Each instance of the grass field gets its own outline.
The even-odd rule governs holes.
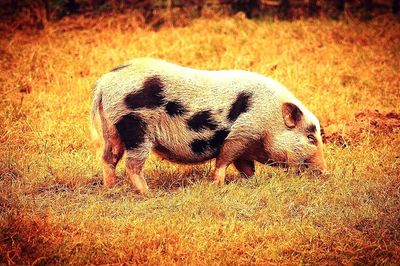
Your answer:
[[[186,264],[380,264],[395,265],[400,263],[400,129],[400,23],[390,17],[380,16],[367,23],[357,21],[301,20],[293,22],[251,21],[241,17],[196,19],[189,26],[175,28],[166,26],[156,32],[136,27],[136,22],[125,16],[97,20],[79,17],[48,24],[45,30],[40,32],[16,31],[3,32],[0,44],[0,264],[151,264],[155,265]],[[295,172],[258,165],[255,178],[243,179],[230,167],[228,173],[228,184],[222,187],[214,187],[210,181],[213,162],[191,166],[181,166],[151,157],[144,170],[152,193],[143,197],[134,193],[123,167],[118,168],[119,183],[112,189],[102,189],[101,166],[91,143],[88,125],[92,85],[96,78],[126,60],[143,56],[161,58],[183,65],[205,69],[243,69],[255,71],[277,79],[287,86],[318,116],[322,125],[337,135],[325,145],[325,154],[330,174],[324,177],[313,177],[308,171],[296,176]],[[383,121],[376,121],[368,116],[361,121],[355,117],[358,112],[379,110]]]

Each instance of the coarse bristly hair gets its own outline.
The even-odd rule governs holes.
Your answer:
[[[114,69],[97,80],[93,94],[92,121],[95,117],[98,109],[101,109],[103,133],[107,135],[110,127],[114,128],[124,147],[127,151],[127,157],[143,162],[151,148],[164,158],[181,163],[193,163],[200,162],[216,157],[225,143],[231,142],[231,156],[233,160],[243,154],[251,143],[262,140],[265,152],[273,161],[284,161],[289,164],[297,164],[309,161],[315,152],[306,139],[306,132],[296,129],[312,125],[315,129],[315,137],[321,146],[320,126],[317,118],[307,109],[280,83],[272,79],[253,72],[238,70],[226,70],[216,71],[198,70],[180,66],[161,60],[146,58],[132,60]],[[297,127],[291,130],[286,123],[282,107],[289,103],[294,109],[289,111],[287,119],[294,119]]]

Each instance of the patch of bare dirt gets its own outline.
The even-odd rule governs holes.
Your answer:
[[[400,113],[390,112],[385,114],[381,113],[377,110],[373,111],[369,110],[364,110],[356,113],[353,119],[344,124],[337,125],[336,123],[323,128],[323,139],[324,143],[334,143],[345,147],[351,144],[355,144],[360,140],[365,138],[369,134],[383,134],[387,136],[399,137],[400,129]]]

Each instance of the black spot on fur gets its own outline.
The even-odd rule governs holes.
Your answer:
[[[145,80],[140,91],[133,93],[129,94],[125,99],[125,103],[127,107],[131,109],[142,108],[142,107],[151,109],[159,107],[164,104],[164,95],[163,88],[164,90],[164,85],[161,80],[158,76],[154,76]]]
[[[316,131],[317,130],[315,125],[313,124],[311,125],[306,128],[306,132],[311,133],[315,133]]]
[[[208,141],[201,139],[196,139],[191,142],[190,146],[193,152],[199,154],[203,153],[209,148],[209,144]]]
[[[243,113],[247,112],[249,109],[251,105],[251,100],[252,94],[247,92],[241,92],[236,98],[229,111],[228,118],[231,122],[233,122]]]
[[[198,132],[200,131],[208,128],[208,129],[212,130],[216,129],[217,125],[215,121],[212,119],[211,112],[209,111],[200,111],[202,112],[195,113],[188,121],[188,125],[191,130]]]
[[[196,139],[192,141],[190,145],[193,152],[199,154],[206,152],[208,150],[212,150],[214,154],[218,153],[225,140],[229,133],[230,132],[226,129],[223,129],[216,131],[212,137],[208,140],[200,139]]]
[[[112,69],[110,72],[115,72],[127,67],[131,65],[129,64],[122,64],[124,65],[120,65]]]
[[[146,129],[147,125],[140,117],[134,114],[129,114],[122,117],[115,125],[121,139],[124,145],[127,150],[131,150],[136,148],[144,142]]]
[[[187,111],[183,105],[180,102],[176,101],[171,101],[166,104],[166,111],[169,115],[173,117],[174,116],[182,115],[187,112]]]
[[[210,147],[215,150],[219,150],[220,148],[223,144],[225,140],[229,133],[230,132],[226,129],[223,129],[216,131],[211,139],[210,138],[209,145]]]

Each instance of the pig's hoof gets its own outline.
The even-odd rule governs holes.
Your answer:
[[[145,195],[149,194],[149,189],[148,188],[144,188],[140,189],[136,188],[136,190],[135,190],[138,194]]]
[[[115,186],[116,182],[116,180],[114,179],[112,180],[104,180],[103,187],[106,188],[111,188]]]
[[[149,189],[147,185],[143,185],[145,186],[139,186],[135,187],[135,191],[139,194],[140,194],[144,195],[149,193]]]
[[[223,186],[224,184],[224,180],[214,180],[213,183],[213,185],[218,186]]]

